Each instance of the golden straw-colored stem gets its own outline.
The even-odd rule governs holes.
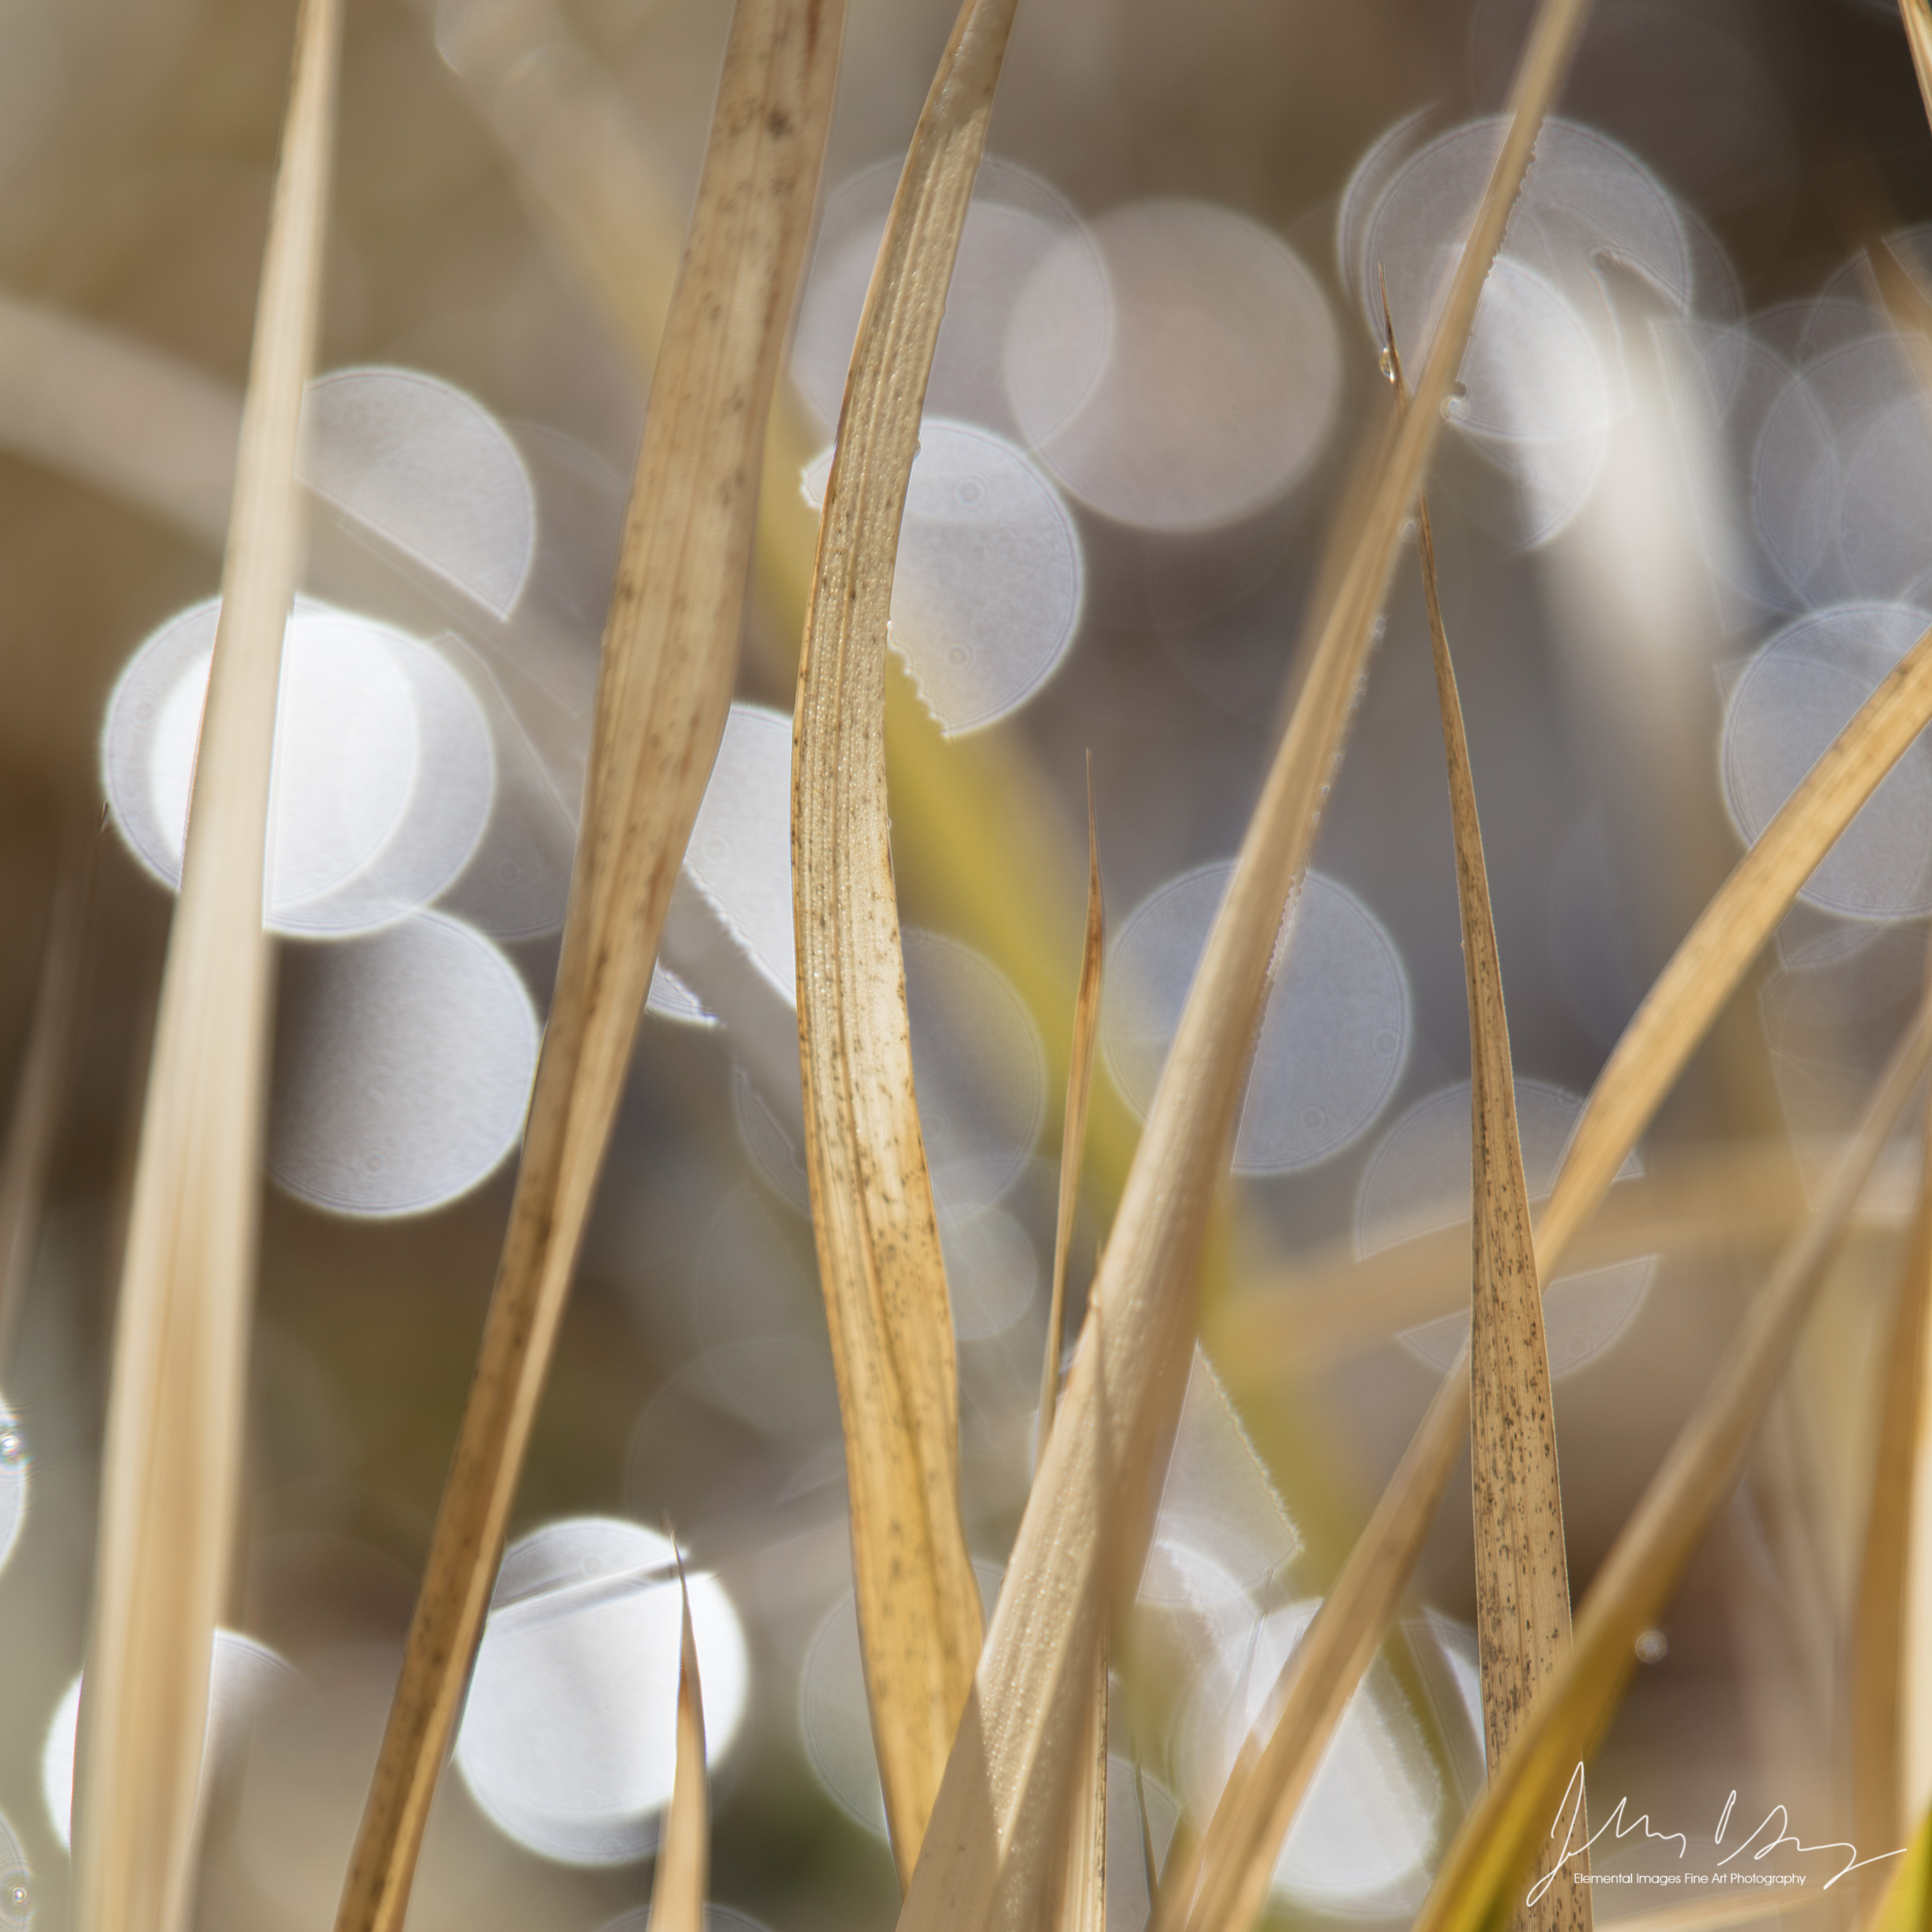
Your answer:
[[[223,580],[223,598],[192,794],[182,885],[170,938],[122,1274],[107,1423],[93,1611],[80,1729],[74,1829],[76,1924],[82,1932],[181,1932],[190,1918],[212,1645],[232,1554],[258,1207],[272,963],[262,920],[270,767],[283,639],[300,568],[302,500],[295,480],[298,423],[317,338],[340,26],[338,0],[304,0],[296,19],[293,73],[262,272]]]
[[[733,686],[765,422],[817,190],[844,20],[841,0],[741,0],[734,15],[706,162],[652,394],[607,626],[583,820],[560,965],[503,1252],[394,1700],[338,1918],[340,1932],[399,1932],[437,1778],[448,1750],[494,1583],[508,1517],[640,1016],[667,905],[722,734]]]

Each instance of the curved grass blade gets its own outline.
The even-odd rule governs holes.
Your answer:
[[[94,866],[94,839],[76,829],[63,842],[22,1060],[0,1155],[0,1388],[3,1389],[30,1283],[64,1086],[74,1046],[83,955]]]
[[[1508,1925],[1516,1911],[1518,1884],[1549,1832],[1563,1790],[1605,1724],[1635,1664],[1635,1642],[1668,1601],[1703,1534],[1733,1486],[1746,1453],[1815,1300],[1840,1236],[1898,1118],[1932,1057],[1932,992],[1929,992],[1874,1090],[1853,1142],[1840,1161],[1816,1211],[1782,1252],[1721,1361],[1707,1394],[1685,1424],[1598,1574],[1577,1617],[1574,1647],[1563,1672],[1541,1696],[1511,1753],[1464,1824],[1417,1922],[1418,1932],[1466,1932]]]
[[[1020,1924],[1036,1906],[1070,1797],[1075,1765],[1048,1741],[1072,1736],[1112,1576],[1136,1574],[1150,1525],[1150,1478],[1172,1438],[1190,1357],[1194,1287],[1214,1190],[1227,1156],[1284,912],[1308,854],[1404,519],[1441,425],[1441,410],[1537,134],[1587,15],[1586,0],[1544,0],[1511,92],[1510,127],[1454,277],[1417,388],[1417,403],[1379,452],[1358,538],[1335,595],[1316,616],[1300,697],[1276,754],[1193,985],[1135,1158],[1096,1288],[1108,1312],[1100,1345],[1076,1358],[1060,1419],[1032,1491],[928,1842],[901,1916],[906,1932]],[[1105,1522],[1088,1520],[1087,1498],[1106,1498]]]
[[[1932,719],[1932,630],[1905,656],[1820,759],[1713,898],[1652,988],[1599,1076],[1534,1234],[1538,1280],[1548,1283],[1609,1190],[1617,1172],[1803,884],[1904,751]],[[1264,1883],[1334,1727],[1394,1616],[1458,1453],[1468,1420],[1466,1352],[1444,1380],[1316,1619],[1282,1672],[1271,1736],[1245,1748],[1196,1855],[1203,1898],[1188,1912],[1183,1887],[1168,1882],[1157,1931],[1232,1923],[1213,1902],[1242,1873],[1250,1890]]]
[[[1054,1255],[1036,1444],[1036,1467],[1042,1458],[1057,1408],[1064,1348],[1066,1280],[1078,1194],[1103,974],[1105,917],[1097,850],[1090,751],[1086,762],[1089,865],[1084,944],[1076,995],[1066,1090],[1059,1179]]]
[[[1550,1378],[1515,1099],[1507,1016],[1480,821],[1458,689],[1440,603],[1426,492],[1418,496],[1419,556],[1447,760],[1472,1037],[1472,1216],[1470,1389],[1477,1620],[1486,1760],[1492,1777],[1508,1751],[1535,1696],[1554,1675],[1570,1642],[1570,1599]],[[1592,1918],[1588,1890],[1565,1880],[1550,1886],[1516,1922],[1538,1932],[1588,1932]],[[1400,393],[1402,374],[1384,288],[1382,308],[1394,378]]]
[[[657,1932],[703,1932],[708,1880],[709,1827],[704,1727],[700,1682],[686,1579],[680,1554],[676,1566],[682,1608],[680,1683],[677,1700],[674,1786],[658,1845],[649,1922]]]
[[[826,494],[799,670],[793,779],[793,860],[800,1053],[814,1225],[843,1418],[858,1612],[875,1746],[894,1854],[903,1883],[912,1873],[980,1648],[983,1617],[959,1512],[956,1379],[949,1300],[914,1086],[886,806],[884,718],[887,622],[896,549],[927,380],[1015,9],[1015,0],[966,0],[914,130],[855,342]]]
[[[340,28],[338,0],[303,0],[262,271],[223,579],[223,599],[193,788],[182,886],[170,934],[116,1318],[86,1682],[80,1716],[74,1835],[75,1922],[82,1932],[180,1932],[192,1910],[199,1792],[214,1628],[227,1590],[238,1491],[271,1004],[271,957],[262,922],[271,754],[284,636],[299,572],[302,505],[294,476],[302,400],[317,340]]]
[[[1906,1658],[1914,1636],[1907,1616],[1916,1502],[1922,1491],[1919,1445],[1924,1420],[1924,1354],[1928,1338],[1928,1302],[1932,1299],[1932,1111],[1928,1111],[1917,1198],[1900,1263],[1894,1313],[1882,1361],[1879,1426],[1850,1648],[1853,1827],[1861,1844],[1887,1843],[1910,1825],[1903,1781],[1908,1688],[1916,1674]]]
[[[400,1676],[339,1913],[341,1932],[399,1932],[435,1784],[446,1755],[496,1570],[506,1524],[626,1069],[671,888],[720,739],[733,686],[766,412],[802,263],[830,118],[844,14],[840,0],[741,0],[734,13],[708,151],[649,412],[606,631],[583,821],[560,967],[503,1252]]]

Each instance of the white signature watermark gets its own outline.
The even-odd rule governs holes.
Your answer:
[[[1791,1846],[1798,1856],[1840,1850],[1848,1856],[1820,1888],[1828,1889],[1856,1870],[1904,1855],[1904,1847],[1862,1859],[1855,1845],[1840,1840],[1807,1846],[1790,1831],[1787,1808],[1776,1804],[1745,1840],[1718,1861],[1714,1872],[1663,1875],[1568,1874],[1574,1882],[1682,1882],[1693,1884],[1805,1885],[1807,1874],[1764,1874],[1728,1870],[1748,1851],[1756,1864],[1783,1846]],[[1628,1798],[1620,1798],[1606,1822],[1579,1844],[1575,1835],[1584,1822],[1584,1767],[1580,1761],[1569,1782],[1549,1834],[1552,1840],[1562,1834],[1562,1850],[1556,1864],[1530,1889],[1526,1903],[1534,1906],[1572,1861],[1585,1855],[1606,1834],[1615,1831],[1614,1843],[1640,1830],[1651,1842],[1677,1842],[1680,1864],[1688,1852],[1688,1836],[1682,1832],[1662,1832],[1653,1828],[1648,1813],[1632,1821],[1627,1820]],[[1714,1837],[1717,1846],[1723,1846],[1738,1797],[1734,1789],[1724,1804]]]

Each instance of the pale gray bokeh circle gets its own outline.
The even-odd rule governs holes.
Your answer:
[[[890,638],[932,714],[949,736],[985,727],[1013,712],[1036,694],[1064,660],[1080,623],[1085,586],[1082,552],[1072,518],[1053,484],[1023,451],[989,430],[928,414],[922,420],[920,448],[913,465],[893,578]],[[821,507],[832,454],[828,448],[806,471],[802,485],[808,500]]]
[[[514,608],[530,568],[536,537],[534,493],[516,443],[481,403],[450,382],[422,371],[386,366],[339,370],[318,377],[308,386],[304,411],[302,478],[323,497],[500,617]]]
[[[1384,1136],[1364,1170],[1357,1196],[1356,1243],[1363,1256],[1468,1219],[1472,1196],[1472,1089],[1466,1082],[1437,1090],[1407,1110]],[[1647,1295],[1658,1264],[1654,1255],[1558,1276],[1549,1286],[1544,1302],[1546,1348],[1551,1376],[1561,1378],[1595,1358],[1626,1332]],[[1534,1204],[1548,1196],[1583,1107],[1577,1096],[1546,1082],[1519,1077],[1515,1084],[1518,1128],[1526,1183]],[[1462,1311],[1400,1332],[1402,1346],[1433,1367],[1445,1370],[1454,1363],[1470,1331],[1468,1312]],[[1635,1178],[1644,1172],[1640,1157],[1634,1152],[1620,1168],[1618,1178]]]
[[[1306,876],[1286,925],[1285,953],[1264,1009],[1233,1155],[1235,1171],[1253,1174],[1295,1172],[1326,1159],[1365,1132],[1388,1102],[1406,1062],[1410,1025],[1407,980],[1392,939],[1364,904],[1340,883],[1312,871]],[[1104,995],[1102,1034],[1106,1061],[1115,1083],[1138,1113],[1147,1113],[1210,928],[1234,868],[1220,862],[1185,874],[1159,889],[1130,915],[1114,945]]]
[[[1282,496],[1305,476],[1324,447],[1339,405],[1341,362],[1334,325],[1319,287],[1298,256],[1276,235],[1230,209],[1198,200],[1164,200],[1130,203],[1097,219],[1083,236],[1059,244],[1035,268],[1014,307],[1004,352],[1007,388],[1021,429],[1063,485],[1097,512],[1126,524],[1179,532],[1229,523]],[[1105,288],[1093,286],[1090,250],[1096,247],[1106,268]]]
[[[1741,838],[1754,843],[1826,748],[1932,621],[1924,611],[1901,604],[1851,604],[1814,613],[1785,628],[1754,656],[1730,693],[1723,729],[1722,771],[1726,804]],[[1919,916],[1932,910],[1932,748],[1922,736],[1909,748],[1807,882],[1799,896],[1813,906],[1844,916],[1882,920]]]
[[[530,997],[511,962],[484,936],[454,920],[427,913],[368,938],[289,950],[284,957],[268,1166],[284,1189],[315,1205],[352,1216],[383,1216],[428,1212],[475,1187],[494,1172],[518,1143],[534,1074],[539,1028]]]
[[[990,156],[981,163],[954,266],[925,400],[928,424],[935,418],[957,418],[1010,433],[1016,428],[1002,370],[1002,358],[1013,307],[1033,270],[1058,247],[1068,250],[1066,272],[1084,310],[1106,314],[1106,272],[1078,216],[1043,180],[1013,164]],[[790,368],[806,399],[828,433],[836,425],[860,316],[902,165],[897,157],[866,169],[835,189],[828,199],[795,332]],[[1097,376],[1107,348],[1104,327],[1097,339],[1084,336],[1073,348],[1077,365],[1066,371],[1076,404]]]

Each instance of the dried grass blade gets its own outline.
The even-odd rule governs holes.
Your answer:
[[[1916,1674],[1906,1661],[1911,1635],[1908,1607],[1916,1498],[1922,1493],[1919,1444],[1924,1424],[1924,1358],[1928,1299],[1932,1299],[1932,1112],[1928,1112],[1917,1199],[1902,1254],[1888,1346],[1883,1351],[1880,1420],[1850,1643],[1853,1821],[1858,1843],[1885,1844],[1910,1826],[1904,1778],[1908,1686]]]
[[[1508,1925],[1516,1912],[1516,1885],[1549,1832],[1564,1788],[1598,1736],[1635,1664],[1635,1640],[1660,1613],[1732,1484],[1820,1286],[1839,1238],[1898,1119],[1932,1057],[1932,992],[1929,992],[1885,1071],[1815,1212],[1783,1251],[1721,1361],[1707,1393],[1685,1424],[1603,1565],[1577,1616],[1574,1647],[1562,1672],[1540,1696],[1512,1751],[1463,1825],[1417,1922],[1418,1932],[1466,1932]]]
[[[708,1877],[708,1812],[705,1738],[700,1682],[687,1582],[680,1555],[677,1568],[682,1609],[680,1670],[677,1701],[674,1786],[658,1842],[648,1922],[656,1932],[703,1932]]]
[[[826,495],[800,662],[794,730],[793,848],[801,1064],[813,1220],[844,1426],[858,1611],[874,1736],[892,1842],[902,1883],[910,1878],[980,1648],[983,1617],[958,1509],[956,1377],[948,1294],[914,1087],[887,814],[884,739],[887,624],[895,559],[926,383],[1014,12],[1016,0],[968,0],[956,21],[911,142],[859,326]]]
[[[1418,548],[1448,766],[1472,1036],[1472,1205],[1470,1388],[1477,1621],[1487,1762],[1492,1777],[1509,1750],[1538,1692],[1553,1677],[1570,1645],[1570,1598],[1550,1378],[1516,1106],[1507,1016],[1478,812],[1458,689],[1440,603],[1426,493],[1418,496]],[[1588,1932],[1592,1918],[1588,1889],[1564,1880],[1549,1886],[1516,1922],[1537,1932]],[[1384,314],[1394,359],[1393,330],[1384,290]]]
[[[73,1051],[94,862],[94,840],[72,830],[63,842],[24,1052],[3,1144],[0,1143],[0,1390],[4,1385],[30,1282],[64,1090]]]
[[[1066,1090],[1059,1179],[1054,1255],[1036,1444],[1036,1466],[1042,1458],[1057,1407],[1064,1340],[1065,1292],[1070,1252],[1077,1208],[1103,974],[1105,915],[1097,852],[1097,836],[1090,751],[1086,767],[1089,863],[1084,942],[1076,1000]]]
[[[1102,1344],[1076,1359],[1059,1422],[1035,1482],[939,1804],[944,1815],[916,1873],[900,1923],[907,1932],[970,1932],[990,1923],[1018,1925],[1038,1900],[1076,1765],[1048,1741],[1073,1736],[1111,1570],[1134,1574],[1149,1531],[1148,1478],[1172,1438],[1189,1358],[1194,1285],[1215,1186],[1227,1156],[1283,912],[1307,856],[1406,510],[1418,488],[1480,294],[1540,126],[1588,15],[1587,0],[1544,0],[1511,91],[1510,126],[1448,294],[1410,411],[1379,460],[1355,550],[1304,652],[1307,673],[1196,976],[1133,1163],[1096,1288],[1108,1310]],[[1088,1498],[1106,1498],[1103,1522],[1088,1519]]]
[[[1922,99],[1926,106],[1929,121],[1932,119],[1932,5],[1926,0],[1900,0],[1900,10]]]
[[[1069,1818],[1064,1869],[1058,1891],[1058,1909],[1048,1922],[1056,1932],[1106,1932],[1107,1832],[1108,1645],[1102,1639],[1097,1652],[1095,1686],[1084,1732],[1084,1754]]]
[[[238,1487],[272,978],[262,914],[271,757],[283,638],[299,572],[302,507],[294,475],[301,406],[318,332],[340,28],[338,0],[304,0],[296,19],[292,75],[261,282],[223,580],[223,599],[194,785],[182,888],[170,930],[117,1312],[86,1682],[81,1714],[75,1828],[75,1922],[82,1932],[179,1932],[190,1911],[213,1631],[227,1586]]]
[[[1538,1280],[1546,1283],[1609,1190],[1615,1174],[1807,878],[1904,751],[1932,719],[1932,631],[1927,632],[1835,740],[1717,893],[1652,988],[1598,1078],[1535,1234]],[[1393,1616],[1460,1448],[1468,1418],[1466,1354],[1446,1378],[1324,1604],[1282,1674],[1274,1731],[1264,1748],[1244,1749],[1204,1838],[1197,1865],[1216,1891],[1229,1882],[1216,1873],[1245,1872],[1251,1889],[1270,1868],[1328,1736]],[[1202,1904],[1184,1915],[1184,1887],[1168,1882],[1158,1931],[1234,1923]]]
[[[559,973],[503,1252],[400,1680],[338,1919],[343,1932],[399,1932],[436,1780],[445,1759],[492,1587],[507,1518],[634,1040],[666,908],[723,728],[734,678],[766,417],[816,195],[844,22],[842,0],[740,0],[734,15],[708,151],[657,374],[607,623],[585,806]]]

